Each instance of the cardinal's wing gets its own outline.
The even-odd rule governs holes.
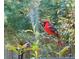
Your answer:
[[[57,29],[53,26],[55,25],[50,24],[47,26],[51,29],[50,30],[56,33],[58,33]]]

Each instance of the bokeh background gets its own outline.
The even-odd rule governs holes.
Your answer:
[[[4,25],[5,31],[4,29],[5,37],[4,35],[5,39],[5,59],[17,59],[18,55],[22,55],[20,54],[24,53],[24,58],[27,59],[25,58],[30,58],[34,57],[37,58],[42,57],[40,58],[46,57],[48,59],[49,59],[48,57],[53,57],[51,58],[60,57],[68,57],[70,58],[75,56],[75,12],[74,14],[75,10],[75,0],[4,0],[4,13],[5,11],[4,18]],[[63,46],[60,46],[56,44],[57,43],[52,40],[56,40],[58,39],[54,36],[48,36],[46,32],[45,34],[43,27],[40,23],[40,18],[42,22],[43,21],[46,19],[49,19],[50,21],[62,36],[61,41],[65,42],[64,43]],[[28,43],[28,45],[24,46],[25,43]]]

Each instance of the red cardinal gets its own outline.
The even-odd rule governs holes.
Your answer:
[[[60,40],[61,37],[59,33],[58,32],[51,23],[47,20],[46,19],[43,23],[45,33],[46,31],[48,35],[53,35],[59,38]],[[64,42],[59,40],[56,41],[57,46],[64,46]]]
[[[45,33],[46,31],[48,35],[53,35],[57,37],[58,38],[60,39],[56,42],[57,46],[64,46],[64,42],[59,40],[61,39],[59,38],[61,38],[58,32],[51,23],[47,20],[46,19],[43,23]]]
[[[53,35],[58,37],[59,39],[60,37],[60,36],[58,32],[51,23],[47,20],[46,19],[43,23],[44,29],[44,31],[48,33],[48,35]]]

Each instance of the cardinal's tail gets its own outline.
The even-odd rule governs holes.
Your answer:
[[[59,33],[55,33],[55,36],[57,36],[57,38],[61,38],[61,35]]]

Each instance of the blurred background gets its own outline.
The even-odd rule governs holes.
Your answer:
[[[70,58],[72,59],[75,55],[75,12],[74,14],[75,10],[75,0],[4,0],[4,13],[5,11],[4,18],[4,25],[5,43],[4,41],[5,45],[5,51],[4,49],[5,53],[5,59],[31,59],[35,58],[41,59],[60,58],[58,57],[63,58],[69,57],[67,58],[71,59]],[[62,36],[62,38],[60,39],[63,43],[62,45],[57,44],[54,40],[56,40],[58,39],[54,36],[49,36],[45,31],[44,33],[44,29],[41,23],[41,21],[45,21],[45,19],[51,20],[50,21]],[[23,58],[20,58],[21,57]]]

